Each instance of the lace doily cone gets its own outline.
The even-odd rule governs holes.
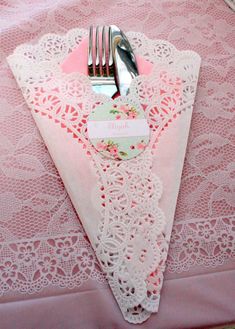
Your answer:
[[[52,34],[46,35],[35,45],[21,45],[8,58],[9,63],[37,125],[46,144],[85,229],[123,315],[126,320],[133,323],[140,323],[146,320],[153,311],[157,313],[174,211],[179,185],[197,82],[200,63],[199,55],[189,51],[179,52],[170,43],[161,40],[153,41],[138,33],[127,33],[135,52],[154,65],[152,72],[148,77],[143,75],[133,79],[128,97],[119,97],[116,102],[134,102],[139,104],[145,112],[151,131],[150,143],[143,153],[137,157],[126,161],[117,161],[105,158],[91,147],[87,134],[87,117],[95,107],[106,102],[114,102],[109,97],[93,93],[88,77],[78,73],[64,74],[59,65],[66,57],[81,41],[88,31],[75,29],[62,36]],[[161,169],[156,164],[162,159],[158,151],[158,139],[170,129],[170,123],[174,122],[183,112],[188,114],[184,116],[180,126],[174,129],[180,144],[177,153],[171,152],[170,161],[177,163],[174,175],[175,181],[168,188],[171,205],[159,206],[161,196],[167,188],[167,184],[162,188],[161,179],[165,180],[167,175],[164,171],[160,176]]]

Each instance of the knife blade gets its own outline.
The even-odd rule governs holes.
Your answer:
[[[111,25],[112,43],[112,47],[114,58],[116,81],[120,94],[121,95],[127,95],[129,91],[130,85],[134,77],[138,76],[138,71],[136,59],[132,48],[127,38],[123,32],[115,25]]]

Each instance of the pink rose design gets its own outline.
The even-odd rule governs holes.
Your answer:
[[[121,119],[121,115],[119,114],[117,115],[116,116],[116,120],[117,120]]]
[[[129,119],[135,119],[137,115],[137,113],[135,112],[130,112],[128,116]]]
[[[118,148],[116,146],[112,146],[109,151],[110,151],[110,154],[115,156],[116,155],[118,154]]]
[[[121,111],[125,113],[127,113],[129,111],[129,107],[125,105],[121,105],[119,109]]]
[[[144,150],[146,146],[147,145],[143,142],[137,144],[137,149],[140,150]]]
[[[105,143],[101,142],[98,142],[96,146],[98,150],[102,151],[106,149],[106,147]]]

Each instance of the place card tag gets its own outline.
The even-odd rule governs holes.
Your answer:
[[[88,136],[92,144],[98,152],[107,157],[117,160],[127,160],[137,156],[144,151],[149,142],[150,134],[150,129],[146,119],[144,111],[140,107],[135,104],[125,103],[106,103],[98,106],[90,113],[87,124]]]

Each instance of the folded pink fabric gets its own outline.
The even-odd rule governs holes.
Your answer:
[[[113,100],[103,95],[93,93],[89,79],[85,76],[86,54],[85,54],[87,31],[73,28],[64,36],[52,34],[46,35],[35,45],[21,45],[8,58],[9,63],[47,146],[82,222],[99,261],[106,275],[113,293],[126,320],[133,323],[141,323],[158,309],[167,253],[187,141],[200,64],[200,58],[196,53],[189,51],[178,52],[170,43],[160,40],[151,40],[138,33],[128,33],[127,35],[138,57],[141,75],[133,80],[129,95]],[[87,119],[90,112],[100,105],[105,103],[120,105],[128,103],[141,107],[145,112],[151,132],[150,143],[141,155],[126,161],[118,161],[105,158],[92,147],[87,135]]]

